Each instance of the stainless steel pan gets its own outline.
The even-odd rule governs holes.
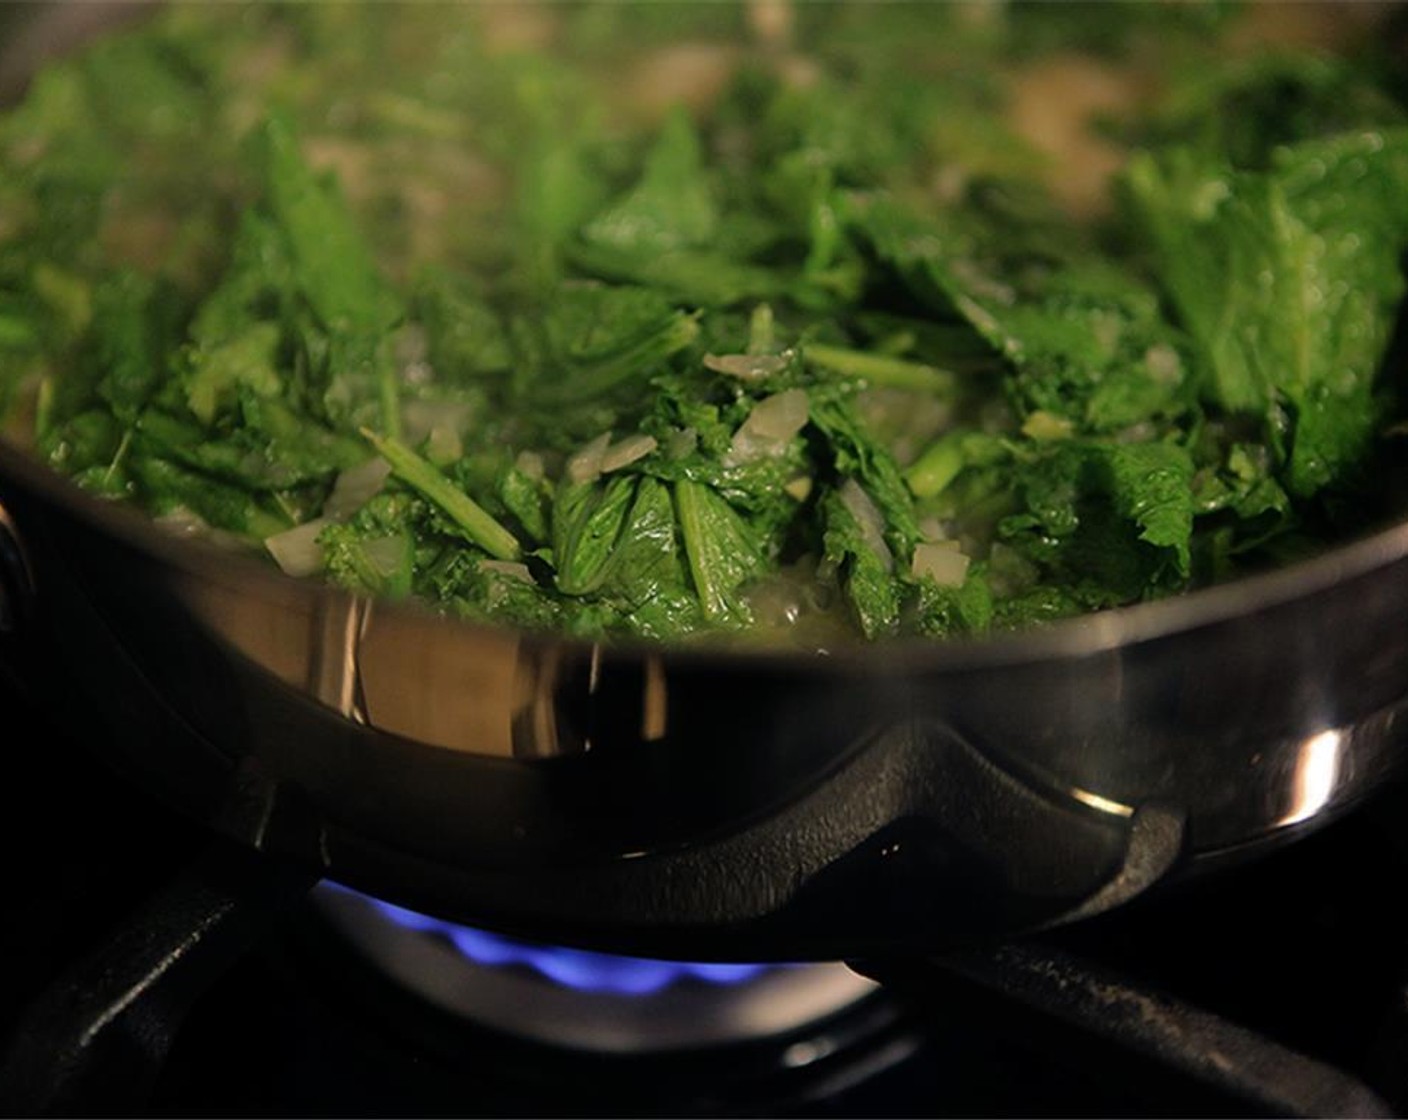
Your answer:
[[[405,905],[522,934],[664,956],[828,958],[937,947],[1070,921],[1112,907],[1158,883],[1316,827],[1387,781],[1400,769],[1408,725],[1408,524],[1398,524],[1292,568],[1169,601],[1112,611],[1021,635],[946,644],[900,644],[816,655],[589,644],[459,623],[284,577],[257,561],[170,536],[133,511],[96,502],[12,446],[0,442],[0,659],[44,688],[125,775],[221,834]]]

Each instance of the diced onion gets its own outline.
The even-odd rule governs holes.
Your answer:
[[[486,570],[492,571],[503,575],[507,577],[529,583],[534,582],[530,571],[526,565],[520,562],[491,560],[481,561],[481,567]]]
[[[428,341],[424,327],[413,323],[402,327],[396,336],[393,345],[393,353],[401,382],[408,385],[423,385],[434,381],[434,371],[427,361]]]
[[[574,483],[580,484],[594,482],[602,472],[602,461],[611,440],[611,433],[607,431],[598,436],[569,458],[566,467],[567,477]]]
[[[756,405],[745,423],[756,435],[779,440],[789,440],[807,424],[809,403],[806,390],[794,388],[769,396]]]
[[[786,493],[799,502],[805,501],[813,489],[813,481],[810,476],[800,475],[788,481],[783,488]]]
[[[657,446],[656,438],[648,435],[636,433],[610,446],[602,456],[600,468],[602,473],[608,473],[619,469],[653,452]]]
[[[912,569],[915,576],[930,575],[940,586],[959,587],[965,580],[971,558],[961,552],[956,541],[919,542],[914,549]]]
[[[316,539],[323,529],[331,523],[330,519],[319,517],[267,538],[264,543],[268,551],[286,574],[297,577],[312,576],[323,569],[323,552]]]
[[[791,39],[795,23],[795,15],[790,0],[751,0],[747,8],[747,19],[750,30],[759,41],[772,48],[784,48]]]
[[[357,466],[345,469],[337,476],[331,493],[323,509],[324,518],[340,519],[354,513],[371,498],[380,492],[391,472],[391,465],[379,455]]]
[[[746,381],[757,381],[776,374],[785,368],[788,361],[787,357],[780,355],[756,354],[728,354],[722,355],[706,354],[703,359],[703,364],[711,370]]]
[[[459,432],[447,426],[436,426],[430,430],[425,449],[425,455],[433,463],[443,466],[455,463],[463,456],[463,443]]]
[[[400,536],[389,536],[364,540],[361,545],[364,555],[374,569],[384,576],[389,577],[398,572],[408,561],[407,538]]]
[[[515,468],[525,476],[536,481],[541,481],[545,477],[546,468],[542,455],[535,452],[525,450],[519,453],[515,460]]]
[[[923,540],[931,542],[943,541],[948,539],[948,534],[940,518],[930,516],[921,520],[918,527]]]
[[[438,430],[452,432],[460,436],[467,431],[473,420],[473,410],[469,403],[462,401],[413,400],[404,402],[401,408],[402,436],[404,441],[414,444],[430,436]]]
[[[808,423],[809,403],[805,389],[789,389],[766,398],[758,403],[734,435],[725,464],[734,465],[784,453],[792,438]]]
[[[857,520],[866,543],[882,561],[887,571],[893,571],[894,557],[883,536],[884,521],[880,512],[870,497],[854,479],[848,478],[838,492],[842,504]]]
[[[1031,413],[1024,422],[1021,429],[1023,434],[1034,440],[1046,442],[1069,438],[1074,430],[1072,422],[1068,419],[1042,410],[1038,410]]]
[[[401,406],[402,439],[411,444],[426,443],[425,455],[433,463],[442,466],[455,462],[463,456],[463,436],[469,430],[474,418],[473,408],[467,401],[411,400]]]
[[[1150,347],[1146,352],[1144,358],[1146,367],[1155,380],[1166,385],[1177,384],[1182,375],[1182,362],[1177,352],[1173,347],[1161,343]]]

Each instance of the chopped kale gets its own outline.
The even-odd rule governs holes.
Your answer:
[[[1279,148],[1266,172],[1240,171],[1200,161],[1184,148],[1161,157],[1143,154],[1130,165],[1128,184],[1133,206],[1153,245],[1171,301],[1202,352],[1203,395],[1224,411],[1250,413],[1261,420],[1265,439],[1280,461],[1283,484],[1303,499],[1350,475],[1366,458],[1385,407],[1376,379],[1404,291],[1402,256],[1408,244],[1408,132],[1370,130]]]
[[[1330,52],[1250,48],[1256,16],[1239,6],[724,4],[652,12],[624,4],[542,6],[516,24],[505,6],[173,5],[39,72],[21,103],[0,116],[0,416],[5,432],[90,492],[217,535],[364,595],[421,601],[463,619],[598,638],[792,640],[971,637],[1164,596],[1301,556],[1364,524],[1382,451],[1405,417],[1400,357],[1408,230],[1408,118],[1399,77],[1370,30]],[[1082,77],[1122,92],[1091,107],[1070,152],[1052,154],[1026,117],[1079,102]],[[1110,156],[1108,192],[1076,213],[1061,178]],[[1075,72],[1072,100],[1041,82]]]

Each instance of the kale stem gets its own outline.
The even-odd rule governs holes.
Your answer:
[[[380,402],[383,425],[389,437],[399,439],[402,433],[399,387],[400,382],[399,375],[394,363],[388,360],[383,356],[379,373]]]
[[[948,396],[954,394],[958,379],[952,371],[887,355],[859,351],[812,342],[805,345],[804,354],[807,359],[831,371],[863,380],[872,385],[906,389]]]
[[[776,348],[774,315],[770,305],[766,303],[759,303],[754,308],[750,316],[748,354],[765,354],[770,353]]]
[[[43,448],[54,426],[55,388],[53,377],[46,376],[41,378],[38,384],[35,401],[34,431],[37,445]]]
[[[957,476],[965,465],[962,432],[950,432],[936,441],[903,473],[912,494],[921,499],[932,497],[942,492]]]
[[[702,488],[699,484],[682,479],[675,486],[675,500],[687,562],[701,603],[707,616],[713,618],[723,612],[723,601],[718,589],[714,587],[703,555],[701,518]]]
[[[113,457],[103,475],[103,482],[104,486],[110,483],[113,475],[121,463],[127,452],[132,438],[132,429],[125,430]]]
[[[465,533],[469,539],[497,559],[510,561],[519,559],[521,552],[519,543],[509,531],[430,463],[394,438],[380,436],[363,427],[361,433],[391,466],[394,474],[447,514]]]

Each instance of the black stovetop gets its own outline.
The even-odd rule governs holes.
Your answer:
[[[153,1064],[154,1083],[138,1093],[97,1080],[59,1107],[0,1097],[0,1112],[23,1115],[47,1106],[71,1114],[302,1116],[606,1116],[1187,1116],[1403,1114],[1408,1108],[1408,924],[1396,895],[1408,878],[1408,791],[1400,784],[1303,840],[1056,933],[934,961],[856,962],[884,981],[879,994],[822,1023],[781,1039],[653,1057],[583,1054],[513,1039],[460,1021],[396,987],[344,944],[309,907],[292,902],[270,933],[199,994],[169,1043],[130,1059]],[[115,938],[140,899],[167,888],[209,840],[107,771],[89,748],[61,735],[23,695],[0,679],[5,725],[0,824],[9,897],[0,931],[0,1036],[41,1055],[48,1022],[31,1011],[91,952]],[[799,1043],[814,1059],[798,1064]]]

